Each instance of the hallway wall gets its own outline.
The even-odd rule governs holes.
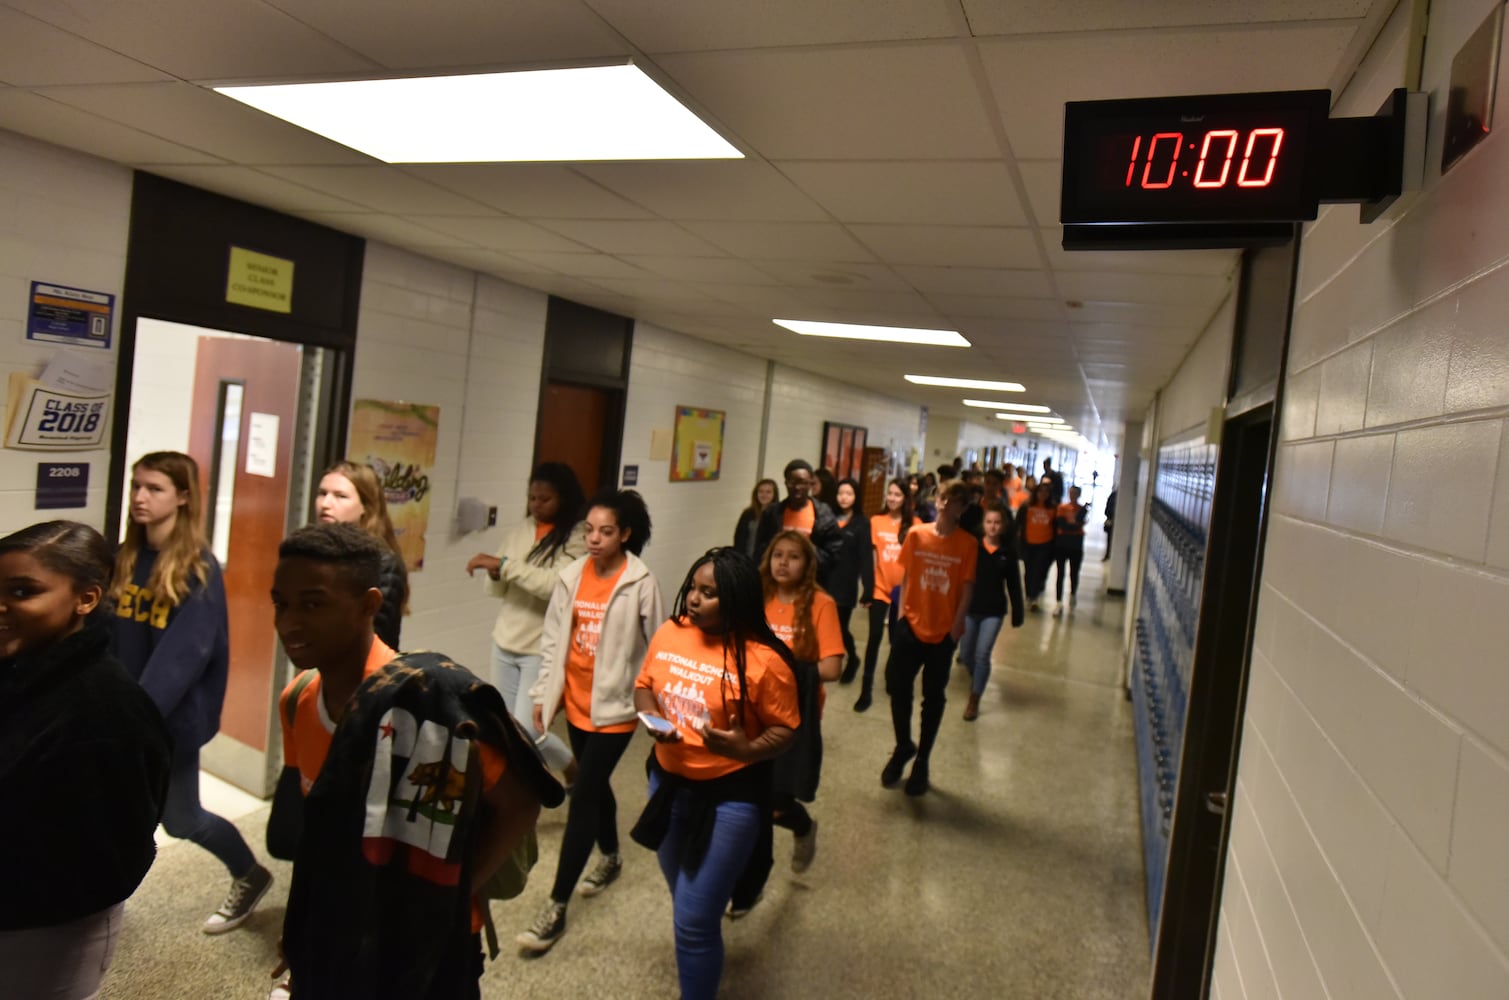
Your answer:
[[[113,371],[118,350],[120,309],[130,211],[131,171],[126,167],[0,130],[0,413],[5,408],[10,373],[18,371],[34,377],[58,350],[106,362]],[[103,525],[108,482],[110,429],[106,427],[105,447],[93,451],[54,453],[0,448],[0,535],[41,520],[59,517]],[[26,339],[26,316],[31,281],[43,281],[116,295],[110,349],[74,348]],[[86,508],[55,511],[34,510],[36,467],[39,462],[84,462],[90,465]]]
[[[1495,998],[1509,996],[1509,866],[1503,862],[1509,819],[1509,615],[1509,341],[1502,318],[1509,309],[1509,136],[1494,134],[1442,178],[1439,167],[1447,79],[1453,54],[1494,5],[1490,0],[1434,0],[1422,74],[1432,109],[1425,189],[1370,226],[1358,225],[1355,206],[1329,207],[1304,235],[1258,623],[1224,889],[1214,995],[1224,1000],[1312,997]],[[1370,115],[1406,77],[1408,4],[1403,4],[1333,114]],[[1509,108],[1509,76],[1500,76],[1497,107]]]

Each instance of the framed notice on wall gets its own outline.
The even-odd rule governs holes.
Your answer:
[[[720,474],[726,415],[725,411],[682,406],[676,406],[672,452],[669,477],[671,481],[707,481],[719,479]]]
[[[823,426],[821,466],[831,471],[836,479],[850,478],[863,482],[864,467],[863,454],[867,444],[867,428],[832,422],[825,422]]]
[[[435,468],[439,407],[364,399],[353,402],[347,454],[357,461],[366,463],[374,469],[382,485],[388,510],[406,567],[411,571],[423,569],[431,487],[429,475]]]

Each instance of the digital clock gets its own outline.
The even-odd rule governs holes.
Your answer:
[[[1312,219],[1317,215],[1324,169],[1316,157],[1323,149],[1330,99],[1329,91],[1318,90],[1067,103],[1066,107],[1061,220],[1066,226],[1195,223],[1289,223]]]

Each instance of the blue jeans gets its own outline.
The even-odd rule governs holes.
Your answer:
[[[725,908],[755,846],[761,827],[759,806],[745,802],[725,802],[716,806],[713,828],[705,856],[695,872],[688,871],[678,863],[688,831],[688,792],[682,791],[674,801],[669,829],[658,850],[658,859],[672,896],[678,972],[682,1000],[715,1000],[724,964],[724,946],[720,931]],[[652,777],[651,794],[657,784]]]
[[[1003,623],[1003,616],[980,617],[967,614],[965,621],[965,630],[960,643],[960,658],[971,673],[971,693],[977,696],[983,693],[991,673],[991,659],[993,647]]]
[[[237,829],[224,818],[206,811],[200,803],[199,786],[199,752],[197,748],[191,751],[180,751],[174,754],[161,823],[167,833],[176,838],[189,840],[206,849],[225,864],[233,878],[240,878],[250,873],[258,862]]]
[[[526,732],[535,738],[536,745],[548,764],[558,772],[563,772],[573,759],[572,752],[560,738],[551,733],[540,736],[535,733],[533,722],[533,700],[528,693],[538,678],[541,667],[541,656],[537,654],[518,654],[503,650],[494,644],[492,648],[492,683],[501,693],[504,703]]]

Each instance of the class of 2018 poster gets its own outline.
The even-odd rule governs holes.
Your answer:
[[[368,464],[375,470],[383,488],[389,516],[393,524],[403,559],[408,571],[423,569],[426,531],[430,508],[430,477],[434,467],[437,443],[439,407],[406,403],[364,399],[354,401],[350,425],[347,453],[352,460]]]

